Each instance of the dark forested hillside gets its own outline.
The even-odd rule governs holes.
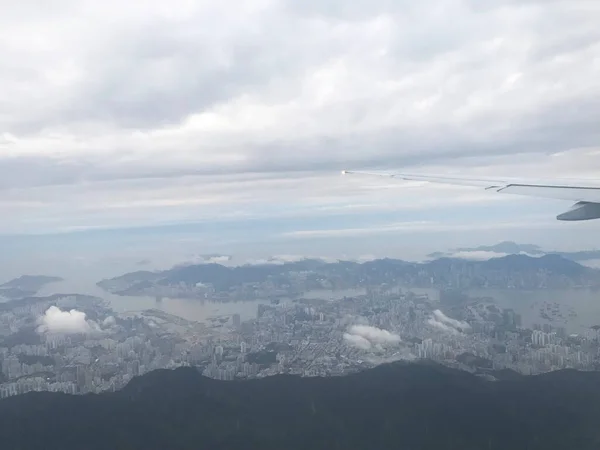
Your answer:
[[[345,377],[309,378],[278,376],[255,380],[226,382],[204,378],[195,369],[159,370],[135,379],[124,389],[115,393],[81,396],[52,393],[32,393],[0,400],[0,448],[13,449],[289,449],[448,449],[465,450],[600,449],[600,373],[561,371],[534,377],[509,377],[507,381],[487,381],[470,374],[427,363],[411,365],[396,363]]]

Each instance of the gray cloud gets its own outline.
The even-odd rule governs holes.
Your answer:
[[[367,17],[376,16],[394,11],[403,11],[408,12],[414,8],[414,2],[405,1],[383,0],[376,0],[368,3],[364,2],[355,2],[349,3],[342,0],[309,0],[302,2],[296,2],[292,0],[285,0],[283,3],[292,14],[311,17],[324,17],[344,21],[360,21]]]
[[[175,124],[186,118],[189,114],[202,112],[217,104],[267,83],[281,71],[292,69],[276,63],[281,54],[270,55],[273,60],[267,61],[260,51],[267,42],[257,39],[254,43],[251,37],[232,44],[224,57],[227,61],[219,62],[211,41],[200,33],[180,36],[160,22],[114,38],[120,50],[115,56],[107,55],[104,64],[92,63],[92,70],[97,71],[96,76],[81,85],[82,102],[71,105],[59,114],[58,119],[70,122],[85,121],[100,121],[128,128],[148,128]]]
[[[512,127],[490,132],[485,141],[469,137],[455,129],[440,127],[433,134],[427,129],[414,129],[388,128],[356,135],[341,136],[335,139],[325,137],[293,140],[280,140],[247,147],[248,156],[236,161],[191,162],[184,157],[170,161],[161,155],[138,156],[132,154],[130,158],[115,158],[112,153],[104,157],[84,154],[67,157],[46,157],[42,155],[30,155],[0,159],[1,188],[70,184],[104,181],[145,179],[169,179],[190,176],[257,174],[268,176],[283,172],[301,177],[304,173],[336,173],[343,167],[360,167],[390,169],[435,163],[451,166],[463,166],[465,161],[459,158],[517,154],[527,152],[546,155],[566,149],[595,146],[600,140],[600,135],[595,118],[600,116],[600,96],[550,104],[548,110],[520,117],[515,115]],[[474,129],[481,130],[490,124],[499,124],[503,119],[490,113],[480,119],[481,123],[473,124]],[[181,149],[164,150],[176,156],[183,155]]]
[[[390,202],[399,196],[392,190],[376,195],[363,189],[364,182],[332,181],[341,168],[391,168],[414,166],[498,173],[526,172],[543,165],[558,174],[568,166],[571,175],[600,173],[590,153],[600,140],[600,75],[594,61],[600,47],[599,9],[595,2],[577,1],[480,2],[431,0],[423,3],[378,0],[374,2],[248,0],[204,5],[178,0],[169,3],[61,1],[49,8],[42,2],[9,5],[0,19],[0,81],[6,93],[0,101],[0,201],[9,220],[3,227],[43,230],[57,227],[187,220],[205,215],[209,204],[213,215],[288,213],[290,193],[295,188],[299,211]],[[559,165],[555,160],[558,152],[568,155]]]

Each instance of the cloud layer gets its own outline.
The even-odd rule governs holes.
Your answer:
[[[440,230],[450,217],[456,220],[451,226],[492,226],[482,220],[492,209],[509,224],[526,223],[553,216],[567,206],[560,202],[505,198],[470,189],[337,177],[341,168],[404,168],[417,165],[419,170],[483,175],[599,177],[600,54],[600,4],[583,0],[514,2],[357,0],[350,5],[339,0],[297,2],[289,0],[227,0],[214,4],[184,0],[115,2],[56,0],[51,9],[38,2],[6,5],[0,18],[0,80],[4,93],[0,106],[0,209],[3,213],[0,234],[45,233],[201,223],[218,235],[222,221],[294,221],[295,229],[278,229],[275,236],[311,238],[344,229],[347,236],[374,234],[373,230],[404,235],[412,229]],[[203,232],[206,243],[215,242],[214,236]]]

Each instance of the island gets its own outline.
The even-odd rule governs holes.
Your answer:
[[[267,298],[297,297],[311,290],[328,290],[363,289],[377,286],[378,291],[390,286],[403,286],[433,288],[442,290],[455,289],[497,288],[520,289],[558,289],[579,287],[596,288],[600,286],[600,270],[590,268],[558,255],[546,255],[539,257],[524,255],[509,255],[484,261],[475,261],[445,257],[422,263],[385,258],[362,263],[351,261],[330,262],[317,259],[308,259],[280,264],[226,266],[216,263],[181,265],[162,271],[138,271],[98,282],[98,286],[113,294],[124,296],[141,296],[210,299],[215,301],[244,300]]]
[[[41,288],[50,283],[64,281],[63,278],[54,276],[34,275],[24,275],[13,279],[0,285],[0,296],[11,300],[28,297],[36,294]]]

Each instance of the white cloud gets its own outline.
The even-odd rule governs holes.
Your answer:
[[[488,260],[492,258],[496,258],[508,256],[510,254],[506,253],[498,252],[482,250],[475,250],[471,251],[459,251],[450,253],[447,255],[448,257],[471,260],[480,260],[478,261]],[[526,252],[520,252],[515,254],[530,256],[528,257],[539,257],[543,256],[543,253],[537,254],[530,254]]]
[[[267,258],[255,259],[251,259],[246,261],[245,263],[251,265],[282,265],[288,263],[298,262],[310,259],[320,260],[326,263],[331,263],[338,262],[340,259],[323,256],[318,256],[296,255],[274,255]]]
[[[107,318],[103,320],[102,325],[105,327],[112,327],[116,325],[116,319],[112,316],[108,316]]]
[[[344,333],[343,338],[351,345],[358,348],[364,350],[369,350],[372,346],[371,342],[362,336],[349,333]]]
[[[364,255],[360,255],[356,258],[355,259],[356,262],[363,263],[371,261],[378,259],[379,258],[375,255],[371,254],[366,254]]]
[[[454,258],[473,260],[488,260],[492,258],[507,256],[509,254],[490,251],[476,250],[478,251],[460,251],[449,254],[448,256]]]
[[[458,334],[466,330],[471,328],[467,322],[461,321],[451,318],[444,314],[441,310],[438,309],[433,311],[433,316],[428,319],[427,322],[428,324],[441,330],[447,332],[454,334]]]
[[[359,335],[363,337],[374,343],[378,343],[382,344],[387,343],[396,343],[400,342],[400,336],[396,334],[390,332],[376,327],[364,325],[354,325],[349,328],[349,334]]]
[[[417,355],[412,354],[408,348],[403,348],[389,357],[382,357],[372,353],[365,356],[365,360],[373,364],[383,364],[390,363],[398,361],[414,361],[418,359]]]
[[[457,224],[437,222],[408,222],[377,225],[361,228],[354,228],[311,230],[302,230],[286,232],[284,236],[295,238],[323,238],[346,237],[369,235],[384,233],[392,233],[396,234],[403,233],[438,233],[442,231],[456,231],[487,230],[494,229],[498,230],[507,229],[540,228],[556,228],[562,224],[542,218],[536,218],[539,220],[525,223],[521,222],[474,222]]]
[[[216,256],[212,256],[208,258],[209,263],[214,263],[223,264],[230,261],[232,256],[228,255],[218,255]]]
[[[336,177],[340,169],[371,167],[394,169],[418,165],[421,170],[479,175],[599,177],[597,118],[600,112],[600,76],[598,63],[600,7],[594,2],[489,2],[429,0],[421,2],[359,1],[295,2],[287,0],[227,0],[217,3],[174,0],[166,4],[157,1],[103,2],[56,0],[50,8],[39,2],[6,5],[0,18],[0,83],[5,91],[0,108],[0,206],[6,219],[0,225],[0,234],[53,232],[229,220],[318,219],[316,230],[345,229],[344,236],[364,236],[381,231],[407,233],[416,226],[458,216],[463,225],[472,223],[472,216],[485,217],[488,205],[502,206],[507,222],[524,224],[542,216],[551,218],[568,204],[505,197],[469,189]],[[385,215],[387,226],[354,223],[356,217]],[[430,224],[431,233],[445,231]],[[313,228],[299,224],[300,233]],[[409,219],[390,216],[413,215]]]
[[[442,331],[452,334],[459,334],[458,330],[444,323],[439,321],[432,317],[427,320],[427,323],[432,326]]]
[[[588,267],[595,268],[600,268],[600,260],[596,259],[592,260],[588,260],[582,261],[579,263]]]
[[[386,345],[394,345],[400,343],[401,339],[399,335],[390,332],[376,327],[365,325],[353,325],[348,328],[348,333],[344,333],[343,337],[349,344],[361,349],[366,350],[379,346]]]
[[[184,265],[207,264],[225,264],[231,260],[233,256],[229,255],[211,254],[206,255],[198,254],[191,255],[187,255],[186,261],[177,265]]]
[[[55,306],[52,306],[47,309],[45,313],[39,320],[38,332],[43,333],[63,333],[67,334],[84,333],[92,331],[95,327],[86,319],[86,315],[84,312],[73,309],[69,311],[63,311],[59,308]]]
[[[467,329],[471,326],[466,322],[453,319],[444,314],[441,310],[438,309],[433,312],[435,318],[440,321],[456,328]]]

